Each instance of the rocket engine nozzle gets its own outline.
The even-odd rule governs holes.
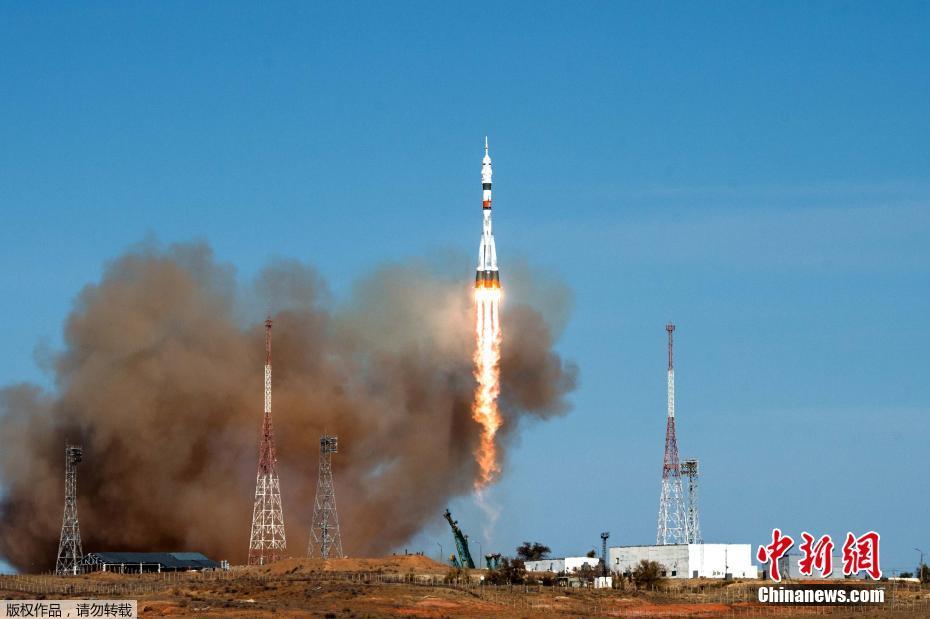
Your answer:
[[[500,288],[500,280],[498,271],[482,271],[476,271],[475,288]]]

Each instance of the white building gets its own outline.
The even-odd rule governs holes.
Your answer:
[[[778,561],[780,575],[781,579],[798,580],[844,579],[842,556],[832,556],[832,573],[828,576],[823,576],[820,571],[814,568],[811,576],[802,575],[800,572],[800,567],[799,563],[801,555],[783,555]],[[770,579],[768,564],[762,571],[762,578]]]
[[[593,568],[597,567],[600,561],[597,557],[592,558],[588,557],[567,557],[565,558],[555,558],[536,561],[525,561],[525,568],[527,572],[537,572],[570,573],[579,569],[586,564]]]
[[[608,550],[609,567],[612,572],[623,574],[631,571],[644,559],[657,562],[661,567],[660,576],[671,578],[758,578],[758,570],[752,563],[752,548],[750,544],[681,544],[675,545],[630,546],[612,547]]]

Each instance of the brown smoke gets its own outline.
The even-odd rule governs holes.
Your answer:
[[[431,272],[426,266],[387,265],[358,283],[345,304],[334,305],[321,278],[309,268],[293,261],[269,265],[251,286],[237,286],[233,268],[217,263],[206,245],[140,246],[108,265],[101,282],[84,287],[65,326],[65,350],[53,358],[54,388],[50,393],[32,385],[13,385],[0,390],[0,474],[5,492],[0,503],[0,556],[21,570],[41,570],[53,566],[63,506],[63,450],[66,439],[84,444],[86,461],[78,468],[78,508],[85,550],[199,550],[241,564],[246,559],[262,409],[263,319],[273,313],[274,397],[272,401],[290,556],[305,555],[318,465],[318,438],[323,431],[340,435],[340,453],[333,460],[345,552],[356,556],[377,555],[405,542],[428,522],[438,520],[449,498],[469,493],[476,471],[473,454],[479,430],[470,417],[474,320],[468,284]],[[543,418],[567,412],[565,395],[575,387],[576,368],[551,351],[556,335],[540,310],[519,301],[519,295],[504,297],[501,412],[506,416],[500,439],[504,448],[522,416]],[[514,290],[543,290],[522,274]]]

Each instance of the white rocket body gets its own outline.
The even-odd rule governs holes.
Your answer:
[[[488,152],[488,143],[486,137],[485,144],[485,152],[482,163],[483,224],[483,230],[479,247],[479,256],[477,268],[475,287],[497,288],[500,286],[495,243],[492,230],[491,208],[492,200],[492,174],[491,159]]]

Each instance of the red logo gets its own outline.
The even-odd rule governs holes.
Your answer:
[[[768,562],[771,564],[770,569],[771,578],[777,582],[781,580],[781,577],[778,565],[778,561],[794,545],[794,540],[788,535],[783,536],[780,529],[774,528],[772,534],[772,543],[766,546],[760,546],[757,553],[757,559],[763,564]]]
[[[870,531],[857,538],[852,532],[848,532],[842,548],[842,567],[844,576],[854,576],[864,571],[872,580],[880,580],[882,576],[879,558],[880,535],[874,531]],[[806,531],[801,534],[802,542],[799,546],[802,555],[798,563],[798,573],[802,576],[813,577],[815,568],[824,579],[833,573],[833,551],[835,546],[830,534],[817,538]],[[769,570],[771,579],[778,582],[782,579],[779,560],[787,554],[794,544],[794,540],[788,535],[783,534],[779,527],[772,530],[772,540],[770,544],[758,547],[757,556],[758,561],[763,564],[770,564]]]
[[[815,542],[813,536],[806,532],[802,532],[802,537],[804,541],[799,547],[803,555],[799,562],[799,573],[802,575],[811,576],[815,567],[823,577],[828,577],[832,572],[832,552],[834,545],[830,535],[824,535]]]
[[[843,575],[852,576],[864,570],[873,580],[879,580],[882,575],[879,562],[879,549],[880,535],[874,531],[870,531],[857,538],[849,531],[843,546]]]

